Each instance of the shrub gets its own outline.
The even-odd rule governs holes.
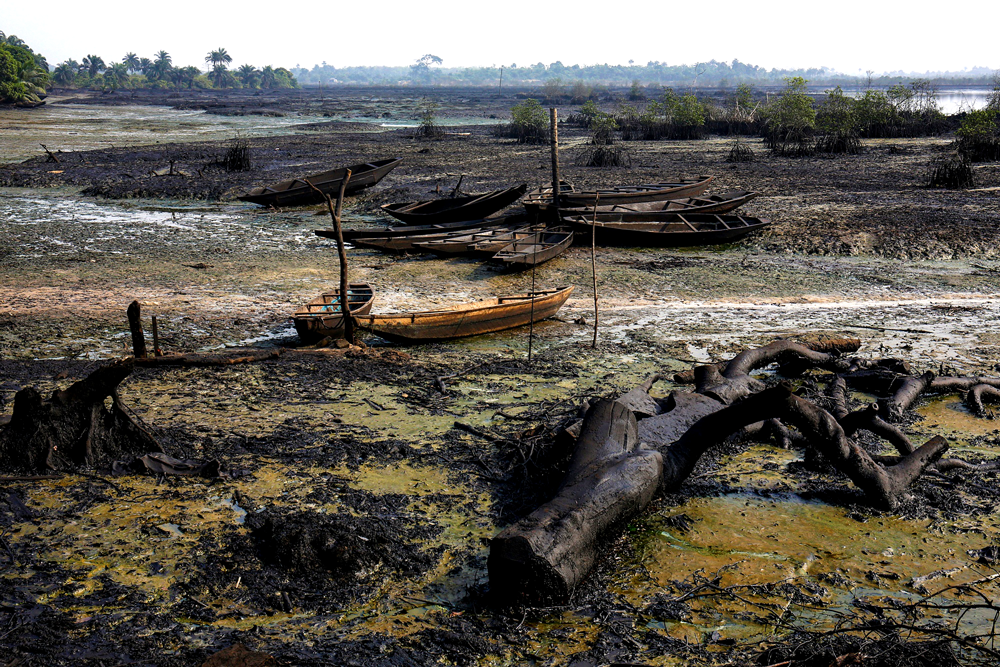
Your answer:
[[[812,139],[816,118],[813,102],[806,92],[806,80],[801,77],[785,77],[786,88],[765,110],[766,120],[765,137],[768,147],[777,154],[798,156],[809,155],[813,152]]]
[[[253,168],[250,142],[247,138],[240,135],[238,135],[231,140],[224,157],[223,162],[224,169],[229,172],[239,172],[248,171]]]
[[[932,163],[926,186],[934,188],[962,189],[975,186],[975,179],[972,167],[968,159],[960,153],[956,152],[936,160]]]
[[[612,115],[598,111],[591,125],[591,148],[583,154],[583,162],[585,166],[604,167],[626,166],[630,165],[630,156],[627,149],[615,143],[615,132],[618,127],[616,120]]]
[[[515,105],[511,109],[512,121],[508,124],[498,126],[494,133],[499,136],[517,139],[517,143],[528,144],[544,143],[549,140],[548,116],[538,100],[530,98],[523,102]]]
[[[816,116],[816,124],[820,135],[816,142],[816,150],[821,152],[854,154],[862,152],[862,145],[857,131],[854,111],[854,101],[844,95],[842,89],[838,85],[835,89],[827,91],[827,96]]]
[[[1000,128],[997,123],[1000,118],[1000,111],[989,108],[969,112],[961,122],[960,128],[955,132],[958,136],[957,147],[959,152],[971,162],[983,162],[1000,160]]]
[[[730,151],[726,158],[726,162],[733,163],[741,163],[754,162],[756,157],[751,147],[737,138],[731,147]]]
[[[443,132],[436,122],[436,113],[439,108],[439,104],[428,98],[422,98],[417,106],[419,121],[420,121],[416,132],[416,136],[431,138],[442,136]]]

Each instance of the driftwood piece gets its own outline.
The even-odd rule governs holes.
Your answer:
[[[30,471],[49,470],[68,470],[80,466],[109,466],[118,458],[162,451],[156,440],[125,411],[117,392],[117,387],[133,370],[133,360],[126,359],[100,368],[64,390],[56,391],[45,401],[37,390],[30,387],[21,390],[15,395],[12,419],[0,432],[0,467],[6,470]]]
[[[861,340],[854,338],[823,338],[818,340],[801,342],[782,339],[776,341],[770,345],[778,344],[779,348],[788,343],[808,351],[826,354],[833,358],[857,351],[861,345]],[[695,384],[699,367],[675,374],[670,378],[675,382],[686,384]],[[735,360],[740,359],[739,365],[746,364],[750,359],[746,354],[741,357],[739,355],[732,360],[708,365],[713,366],[722,374]],[[759,354],[754,356],[759,359],[763,357]],[[788,359],[785,363],[791,363],[793,359]],[[766,363],[773,363],[773,358]],[[793,374],[798,374],[798,369]]]
[[[663,462],[657,452],[640,448],[635,417],[629,408],[616,401],[602,399],[589,410],[565,481],[554,498],[521,520],[505,529],[491,541],[488,566],[491,589],[503,602],[525,602],[535,604],[565,603],[591,569],[606,541],[626,522],[644,509],[656,493]]]
[[[897,422],[901,420],[904,413],[920,395],[930,387],[935,377],[934,372],[928,371],[920,376],[902,378],[893,388],[893,395],[885,399],[879,401],[880,416],[891,422]]]
[[[136,366],[148,367],[153,366],[182,366],[187,367],[228,365],[261,361],[276,358],[283,354],[282,348],[265,349],[251,348],[233,348],[220,353],[200,353],[166,354],[162,356],[139,358],[134,360]]]
[[[679,486],[690,474],[699,458],[708,450],[742,427],[769,418],[778,418],[787,423],[794,424],[826,458],[851,479],[873,505],[885,508],[895,507],[907,487],[930,465],[936,462],[949,447],[943,438],[936,437],[889,468],[879,465],[860,447],[849,439],[836,419],[822,408],[793,394],[788,386],[781,385],[756,394],[733,406],[729,406],[698,421],[679,440],[659,449],[663,455],[663,487],[668,490]]]
[[[966,405],[978,416],[983,416],[987,415],[987,411],[983,404],[988,398],[991,403],[1000,403],[1000,390],[995,386],[984,384],[976,384],[969,389],[966,398]]]

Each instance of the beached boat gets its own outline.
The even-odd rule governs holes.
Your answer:
[[[302,342],[311,343],[327,337],[340,337],[344,335],[345,328],[339,287],[315,298],[294,313],[293,320],[297,332]],[[347,294],[349,312],[355,316],[369,314],[374,298],[374,290],[369,283],[350,283]]]
[[[578,191],[571,183],[560,181],[560,208],[593,207],[596,202],[600,205],[626,204],[651,201],[662,201],[673,198],[689,197],[702,194],[708,187],[714,177],[710,176],[699,176],[691,179],[680,179],[675,182],[650,183],[631,186],[621,186],[582,191]],[[551,209],[553,196],[552,185],[548,184],[528,193],[523,202],[528,213],[537,213]]]
[[[455,232],[463,232],[468,230],[519,224],[525,224],[529,221],[527,215],[523,213],[506,216],[499,216],[491,218],[450,223],[415,226],[404,226],[372,227],[356,229],[346,229],[342,231],[344,241],[351,242],[363,238],[377,238],[402,237]],[[336,239],[336,231],[331,229],[313,230],[316,235],[325,238]]]
[[[479,219],[484,218],[516,202],[525,192],[527,188],[525,184],[506,189],[482,194],[415,202],[385,204],[380,207],[384,212],[400,220],[405,224],[422,224],[445,223]]]
[[[642,216],[647,214],[678,213],[692,214],[723,213],[729,212],[758,197],[759,193],[748,191],[732,191],[717,195],[705,195],[657,201],[605,205],[599,204],[596,208],[596,213],[623,213],[622,221],[650,222]],[[595,207],[560,208],[560,213],[563,217],[575,215],[586,215],[595,211]]]
[[[348,169],[352,172],[345,193],[350,194],[374,185],[401,163],[402,158],[391,158],[332,170],[256,188],[238,197],[238,199],[266,206],[295,206],[323,202],[324,198],[312,189],[311,184],[326,194],[335,198]]]
[[[370,314],[357,318],[360,327],[390,341],[410,343],[452,339],[500,331],[539,321],[554,315],[565,302],[573,289],[572,285],[556,289],[535,291],[531,293],[500,297],[478,302],[467,303],[436,310],[389,314]]]
[[[577,233],[577,239],[588,242],[593,232],[596,244],[635,247],[685,247],[735,242],[755,231],[765,228],[770,224],[769,220],[734,215],[700,214],[693,215],[668,213],[661,214],[662,220],[646,222],[622,221],[623,217],[636,214],[598,213],[595,224],[593,215],[582,215],[566,217],[563,221],[570,224]]]
[[[545,228],[544,223],[533,225],[520,225],[512,229],[507,227],[473,231],[465,233],[456,233],[440,239],[423,241],[416,243],[419,248],[443,256],[454,256],[458,255],[491,257],[497,252],[514,241],[524,238]]]
[[[564,252],[572,245],[574,234],[572,228],[564,226],[545,229],[532,233],[505,246],[492,257],[493,262],[501,262],[512,267],[523,268],[538,265],[556,257]]]

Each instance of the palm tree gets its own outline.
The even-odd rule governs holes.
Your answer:
[[[268,65],[263,68],[261,72],[261,84],[263,88],[267,88],[269,89],[274,87],[276,82],[276,75],[272,66]]]
[[[165,50],[161,50],[155,54],[155,58],[149,71],[146,73],[147,77],[157,80],[166,79],[172,67],[171,64],[171,56]]]
[[[87,55],[83,60],[83,65],[91,79],[95,78],[99,72],[104,70],[107,66],[101,57],[94,55]]]
[[[211,51],[205,58],[205,62],[211,64],[214,71],[220,67],[224,70],[228,64],[232,62],[232,57],[227,53],[226,49],[220,47],[219,49]]]
[[[189,89],[193,87],[193,83],[196,77],[201,73],[199,68],[192,66],[187,66],[179,68],[173,68],[169,76],[179,90],[185,83]]]
[[[115,63],[104,72],[104,89],[112,92],[125,85],[128,81],[128,66],[124,63]]]
[[[237,71],[239,78],[244,86],[248,88],[256,87],[259,76],[258,72],[254,66],[246,64],[239,67]]]
[[[139,63],[138,70],[143,74],[147,74],[152,71],[153,67],[153,61],[148,58],[140,58]]]
[[[127,67],[128,71],[134,73],[140,70],[140,60],[136,53],[130,52],[122,59],[123,64]]]
[[[68,85],[72,84],[77,73],[78,65],[73,61],[67,61],[58,65],[53,72],[52,78],[57,83],[64,85]]]

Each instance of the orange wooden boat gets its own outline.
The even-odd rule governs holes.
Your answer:
[[[572,285],[555,289],[535,291],[531,293],[499,297],[483,301],[463,304],[437,310],[389,314],[371,314],[356,317],[359,327],[391,341],[403,343],[415,343],[444,340],[495,332],[525,325],[551,317],[561,308],[573,290]]]

